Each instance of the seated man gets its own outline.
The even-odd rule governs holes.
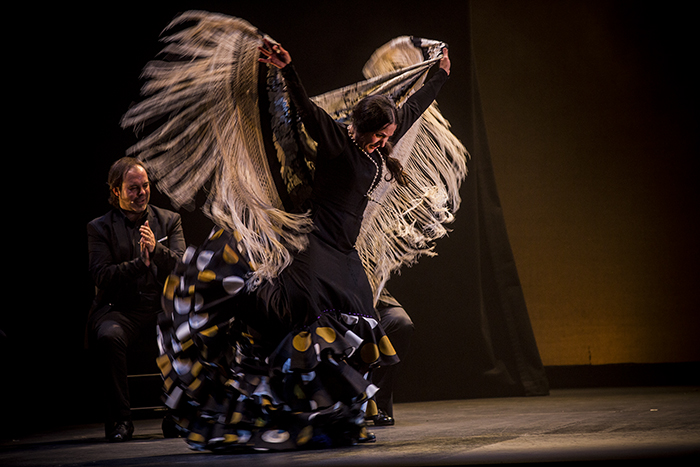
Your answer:
[[[150,205],[150,187],[148,175],[143,165],[134,158],[126,157],[115,162],[110,169],[108,179],[112,209],[103,216],[92,221],[87,225],[89,257],[89,270],[97,291],[88,322],[88,340],[97,352],[102,373],[106,400],[105,435],[110,441],[125,441],[131,439],[133,432],[127,377],[126,348],[145,332],[147,338],[156,339],[156,317],[160,309],[160,299],[165,280],[183,254],[186,246],[179,214]]]

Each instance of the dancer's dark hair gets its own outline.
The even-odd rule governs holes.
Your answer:
[[[356,104],[352,112],[352,116],[353,126],[356,134],[364,134],[377,132],[389,124],[399,124],[398,116],[398,112],[394,103],[390,98],[382,95],[372,95],[366,97]],[[396,180],[399,185],[406,186],[408,182],[407,177],[399,160],[391,156],[393,149],[393,144],[389,141],[380,152],[383,157],[389,173],[387,180]]]

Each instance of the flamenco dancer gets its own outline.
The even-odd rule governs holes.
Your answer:
[[[419,241],[415,247],[377,253],[368,238],[375,230],[392,230],[385,217],[392,199],[391,186],[408,187],[413,180],[392,151],[410,131],[412,142],[397,153],[416,155],[416,148],[425,146],[414,128],[449,77],[450,61],[446,47],[439,49],[438,70],[420,87],[428,66],[407,78],[399,72],[401,106],[375,89],[392,78],[370,80],[374,93],[361,86],[337,92],[336,101],[356,100],[344,114],[342,105],[330,112],[306,95],[289,53],[281,45],[261,35],[243,20],[191,11],[185,19],[199,21],[193,28],[172,36],[178,44],[167,51],[192,53],[193,46],[226,48],[234,56],[217,79],[234,88],[222,91],[234,111],[207,115],[211,108],[202,104],[205,85],[189,95],[192,105],[184,112],[182,90],[191,85],[192,61],[157,65],[146,72],[156,84],[149,99],[126,114],[123,125],[137,127],[155,116],[170,114],[169,121],[131,150],[165,180],[160,186],[175,202],[183,199],[182,177],[200,171],[198,181],[183,183],[186,190],[201,188],[202,179],[211,180],[207,213],[219,226],[199,249],[189,249],[166,283],[163,296],[164,312],[159,321],[160,365],[164,379],[165,401],[187,433],[190,447],[224,452],[241,448],[286,449],[345,446],[377,439],[365,429],[365,415],[378,388],[369,381],[371,369],[398,363],[396,352],[383,330],[374,304],[389,269],[430,249]],[[449,137],[447,170],[459,181],[466,151]],[[305,186],[311,189],[300,205],[311,207],[308,211],[291,208],[287,202]],[[251,90],[237,94],[243,80],[251,79],[258,94],[245,106]],[[167,180],[174,167],[195,159],[194,168]],[[404,211],[402,222],[414,225],[410,209]],[[179,109],[182,120],[173,119],[168,106]],[[441,211],[414,204],[412,210]],[[430,149],[445,148],[445,144],[431,144]],[[200,54],[209,61],[214,54]]]

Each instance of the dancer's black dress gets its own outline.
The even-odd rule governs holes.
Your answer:
[[[189,433],[188,441],[193,448],[226,449],[242,446],[266,449],[288,449],[306,446],[327,446],[351,444],[364,439],[364,405],[377,389],[365,378],[372,367],[397,363],[396,353],[378,322],[367,277],[354,246],[371,192],[382,176],[382,160],[377,151],[366,155],[349,136],[346,126],[337,122],[310,101],[291,63],[281,70],[290,95],[310,136],[318,143],[312,200],[314,230],[310,233],[308,247],[294,256],[293,262],[276,277],[251,293],[245,290],[244,281],[251,268],[234,233],[218,230],[196,251],[189,251],[166,285],[164,293],[165,312],[159,325],[162,354],[159,361],[165,380],[166,402]],[[449,75],[440,70],[399,109],[400,121],[392,139],[397,141],[431,104]]]

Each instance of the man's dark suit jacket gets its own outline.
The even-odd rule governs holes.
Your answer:
[[[138,248],[138,235],[129,236],[129,221],[119,209],[113,209],[103,216],[92,221],[87,225],[89,258],[89,271],[96,287],[96,295],[91,311],[91,315],[108,308],[126,311],[136,310],[144,311],[153,303],[155,307],[153,311],[157,310],[160,304],[160,295],[166,279],[182,256],[186,247],[181,221],[181,216],[175,212],[149,205],[146,217],[136,224],[141,224],[147,219],[156,239],[156,247],[150,258],[152,264],[148,267],[140,256]]]

